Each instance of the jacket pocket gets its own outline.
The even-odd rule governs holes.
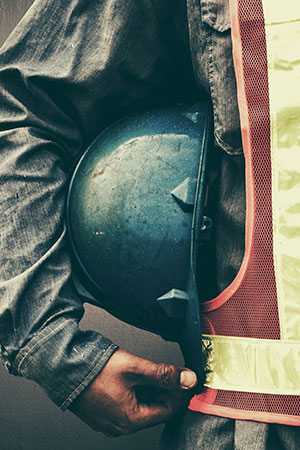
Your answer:
[[[231,24],[230,17],[229,0],[198,0],[200,3],[201,20],[204,25],[203,32],[206,40],[205,53],[208,63],[208,70],[207,74],[209,83],[214,115],[214,130],[215,140],[219,147],[232,155],[242,154],[242,147],[235,77],[233,66],[231,37],[230,32]]]
[[[205,23],[216,30],[216,31],[223,32],[227,30],[231,27],[230,17],[229,0],[200,0],[201,12],[201,16],[203,23]]]

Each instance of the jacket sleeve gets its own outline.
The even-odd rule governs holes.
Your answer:
[[[0,280],[0,336],[2,361],[11,373],[37,381],[56,404],[65,409],[99,373],[116,348],[109,340],[92,331],[81,332],[78,324],[83,314],[83,305],[73,289],[71,281],[71,263],[66,242],[66,232],[64,220],[64,206],[69,175],[74,162],[92,139],[108,124],[131,112],[173,102],[177,84],[173,61],[150,2],[145,0],[36,0],[2,48],[0,56],[0,135],[1,145],[0,174],[0,221],[1,225]]]

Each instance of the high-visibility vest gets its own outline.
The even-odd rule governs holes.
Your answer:
[[[246,169],[247,210],[246,217],[246,243],[243,263],[235,279],[230,286],[217,297],[203,305],[202,318],[203,334],[203,345],[208,355],[208,373],[203,393],[191,399],[190,409],[219,416],[295,425],[300,425],[300,4],[299,0],[230,0],[233,49]]]

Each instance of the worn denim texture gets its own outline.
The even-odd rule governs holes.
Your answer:
[[[268,424],[259,422],[239,420],[235,420],[221,417],[208,415],[191,411],[187,411],[179,415],[168,423],[161,437],[157,450],[297,450],[300,446],[300,434],[299,427],[295,427],[276,424]]]

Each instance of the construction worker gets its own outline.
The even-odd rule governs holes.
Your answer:
[[[214,227],[215,265],[211,263],[209,277],[203,277],[203,318],[204,344],[211,347],[211,377],[202,393],[192,399],[189,410],[176,416],[167,427],[160,448],[184,449],[201,448],[298,448],[299,437],[297,348],[297,279],[296,224],[290,229],[289,216],[297,211],[296,193],[286,196],[285,189],[297,186],[297,170],[293,171],[286,161],[295,161],[296,153],[277,154],[275,147],[293,150],[298,141],[297,126],[297,58],[288,43],[297,41],[298,6],[295,1],[273,8],[269,1],[238,2],[193,0],[172,2],[145,1],[36,1],[1,49],[1,159],[1,289],[0,332],[2,359],[9,372],[36,380],[59,407],[70,409],[94,428],[111,435],[127,433],[168,420],[187,404],[197,384],[196,374],[188,369],[153,363],[125,352],[97,333],[80,331],[77,325],[83,313],[82,303],[71,282],[72,269],[64,222],[64,211],[69,175],[75,161],[100,131],[123,116],[134,112],[178,104],[192,104],[210,98],[213,106],[215,153],[218,164],[218,178],[212,189],[215,204]],[[162,388],[160,402],[139,402],[132,388],[146,384]],[[245,232],[245,159],[247,186],[247,223]],[[282,133],[283,118],[287,119],[288,134]],[[276,95],[285,85],[289,86],[288,94]],[[277,56],[277,42],[284,51]],[[235,74],[232,55],[232,41],[234,45]],[[282,71],[289,75],[283,84]]]

